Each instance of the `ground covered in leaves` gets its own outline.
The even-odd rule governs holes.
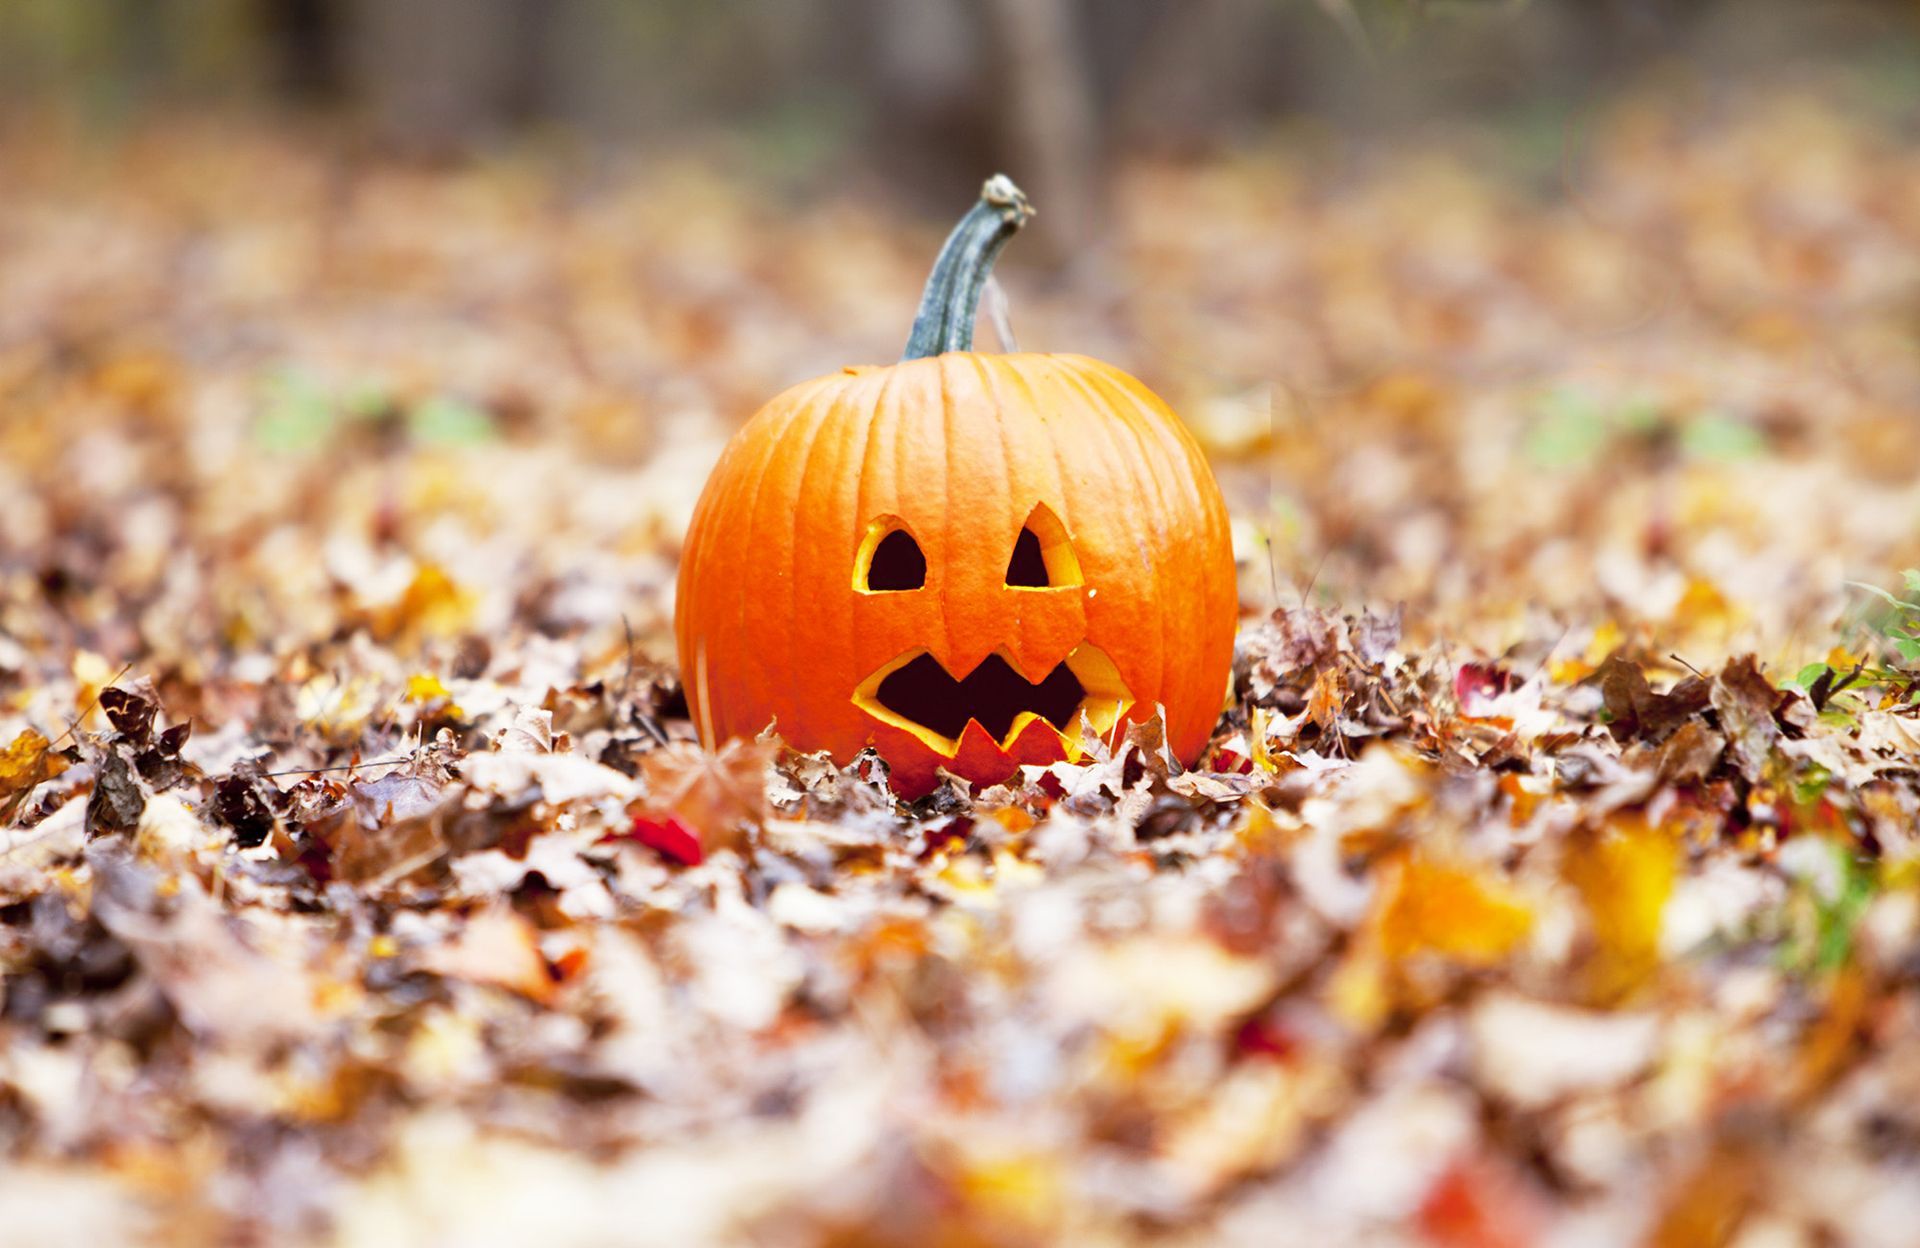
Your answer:
[[[871,757],[844,768],[763,742],[696,748],[668,642],[677,535],[720,441],[763,399],[796,378],[893,355],[937,237],[872,183],[776,194],[698,161],[562,170],[518,157],[438,170],[381,161],[324,138],[181,122],[118,140],[20,127],[0,153],[0,1223],[7,1243],[636,1244],[1412,1243],[1438,1245],[1908,1244],[1920,1219],[1920,653],[1901,569],[1920,563],[1920,154],[1906,113],[1844,92],[1721,96],[1676,85],[1574,119],[1531,166],[1533,130],[1444,130],[1397,148],[1351,148],[1309,131],[1236,153],[1126,168],[1108,242],[1067,274],[1007,271],[1022,345],[1104,355],[1160,387],[1209,445],[1236,510],[1245,606],[1233,701],[1197,769],[1165,758],[1149,725],[1105,756],[903,806]]]

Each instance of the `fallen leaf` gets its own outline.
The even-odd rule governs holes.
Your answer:
[[[1489,966],[1509,954],[1525,939],[1532,927],[1532,911],[1519,896],[1485,870],[1413,856],[1388,872],[1377,920],[1381,950],[1392,960],[1432,954],[1467,966]]]
[[[700,837],[676,816],[666,815],[656,819],[645,815],[634,816],[631,827],[624,836],[646,846],[683,865],[699,865],[705,856]]]
[[[1639,985],[1657,968],[1660,958],[1663,909],[1672,892],[1680,861],[1680,849],[1672,833],[1663,827],[1650,827],[1640,815],[1622,815],[1591,837],[1573,842],[1563,869],[1565,878],[1577,889],[1585,903],[1597,948],[1587,969],[1589,995],[1597,1002],[1609,1002]]]
[[[1712,682],[1711,698],[1730,746],[1734,762],[1750,782],[1759,783],[1764,780],[1773,749],[1782,734],[1774,716],[1782,696],[1760,672],[1752,655],[1730,661]]]
[[[539,949],[537,934],[530,924],[509,909],[489,908],[467,920],[452,940],[428,950],[421,960],[422,967],[443,976],[506,989],[543,1004],[551,1000],[557,986]]]
[[[49,741],[34,729],[26,729],[16,736],[0,756],[0,824],[6,823],[35,787],[62,774],[68,767],[66,759],[51,750]]]
[[[643,755],[642,770],[647,786],[642,812],[659,827],[665,828],[669,819],[697,837],[703,855],[741,844],[747,827],[756,826],[767,815],[767,771],[777,756],[777,747],[770,742],[735,739],[711,751],[690,743],[673,743]],[[673,833],[662,833],[663,839],[673,843]]]

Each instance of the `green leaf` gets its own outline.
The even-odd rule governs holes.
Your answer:
[[[1601,452],[1613,435],[1612,425],[1604,408],[1591,397],[1576,391],[1563,389],[1549,393],[1539,404],[1538,419],[1527,432],[1525,446],[1528,455],[1539,464],[1552,467],[1572,467],[1592,461]]]
[[[1655,430],[1661,425],[1662,411],[1661,403],[1651,397],[1639,396],[1627,399],[1620,407],[1614,417],[1613,423],[1619,427],[1635,433],[1645,434]]]
[[[1793,899],[1786,914],[1787,940],[1780,951],[1783,967],[1802,973],[1830,973],[1843,967],[1852,957],[1858,925],[1878,889],[1878,878],[1871,865],[1858,861],[1853,853],[1835,842],[1812,837],[1796,838],[1783,847],[1777,861],[1792,883]]]
[[[1808,689],[1824,673],[1829,669],[1829,665],[1822,663],[1814,663],[1803,668],[1788,682],[1789,686],[1799,688],[1803,690]]]
[[[1823,796],[1831,780],[1832,773],[1826,768],[1816,763],[1808,763],[1793,779],[1793,790],[1797,802],[1802,805],[1811,805]]]
[[[1683,427],[1680,442],[1683,452],[1696,458],[1726,461],[1749,459],[1764,454],[1769,448],[1768,438],[1750,425],[1718,413],[1708,412],[1696,416]]]
[[[1844,888],[1839,898],[1819,908],[1819,930],[1817,940],[1816,969],[1823,972],[1832,972],[1844,966],[1851,956],[1858,924],[1875,893],[1875,881],[1872,873],[1853,862],[1848,856]]]
[[[253,426],[254,436],[267,449],[280,452],[300,452],[318,449],[331,439],[337,420],[337,410],[331,395],[311,376],[299,370],[287,369],[269,378],[265,385],[266,394],[258,417]]]
[[[494,435],[494,425],[490,415],[475,405],[449,396],[434,396],[416,405],[407,415],[408,426],[413,438],[422,443],[432,445],[472,445],[490,440]]]

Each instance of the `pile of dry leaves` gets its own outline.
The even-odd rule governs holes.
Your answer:
[[[98,155],[45,129],[0,148],[0,873],[0,1224],[9,1243],[635,1244],[1420,1243],[1440,1246],[1905,1244],[1920,1221],[1920,646],[1899,569],[1920,562],[1920,357],[1911,351],[1920,231],[1920,148],[1840,96],[1710,98],[1678,90],[1636,96],[1569,131],[1565,184],[1530,188],[1490,175],[1510,135],[1459,132],[1388,154],[1294,146],[1126,170],[1113,251],[1072,282],[1008,273],[1023,344],[1104,354],[1169,393],[1214,452],[1236,511],[1246,605],[1233,700],[1201,765],[1183,770],[1148,725],[1085,761],[902,805],[873,755],[840,766],[763,741],[699,750],[669,657],[675,542],[705,468],[732,427],[785,382],[894,351],[937,232],[904,228],[862,189],[786,205],[697,162],[589,176],[509,162],[420,170],[258,131],[171,124]]]

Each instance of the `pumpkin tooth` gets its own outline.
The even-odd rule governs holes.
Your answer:
[[[1070,753],[1078,747],[1073,736],[1084,718],[1098,734],[1108,732],[1131,701],[1111,659],[1096,647],[1084,642],[1036,683],[1023,676],[1005,652],[996,651],[958,680],[929,651],[911,651],[876,671],[854,694],[854,702],[874,717],[910,732],[937,751],[951,757],[970,723],[977,723],[1003,750],[1009,748],[1036,719],[1057,733]]]

